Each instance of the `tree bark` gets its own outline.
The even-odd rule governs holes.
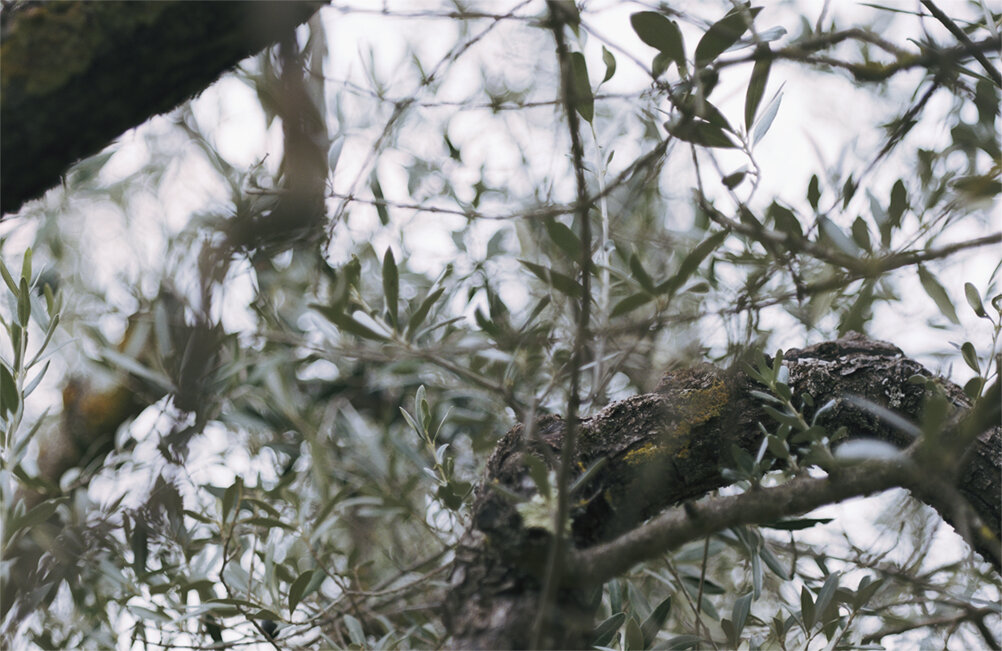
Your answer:
[[[315,1],[211,2],[156,1],[152,2],[23,2],[6,9],[0,16],[3,67],[0,79],[0,176],[0,213],[11,212],[59,182],[59,178],[73,162],[95,153],[123,132],[197,94],[242,59],[275,42],[311,16],[324,3]]]
[[[758,422],[773,430],[776,422],[762,409],[763,400],[749,392],[763,389],[742,372],[705,365],[666,374],[655,391],[612,404],[594,417],[581,420],[574,467],[585,469],[601,459],[603,464],[574,498],[581,503],[571,515],[574,547],[557,603],[548,619],[546,647],[583,648],[590,646],[595,597],[610,568],[618,572],[654,554],[728,526],[799,514],[824,504],[901,485],[934,507],[966,536],[976,550],[999,570],[1000,494],[1002,490],[1002,428],[998,427],[997,397],[991,395],[989,415],[967,451],[955,451],[957,473],[949,473],[949,462],[920,469],[912,459],[920,457],[914,438],[877,409],[860,408],[852,395],[890,410],[913,423],[920,422],[930,390],[924,382],[909,381],[914,375],[932,379],[931,373],[890,344],[853,333],[842,339],[788,352],[784,360],[795,397],[809,392],[815,405],[804,416],[832,401],[818,420],[830,433],[845,425],[847,438],[873,438],[914,452],[895,461],[856,466],[830,468],[827,478],[800,476],[779,487],[755,490],[740,496],[691,502],[729,483],[720,470],[735,466],[732,445],[756,455],[763,438]],[[527,498],[536,492],[526,461],[527,455],[558,463],[565,422],[551,415],[526,428],[520,424],[503,437],[491,457],[474,502],[472,524],[458,547],[443,615],[455,648],[526,648],[536,615],[550,535],[544,528],[528,527],[510,497],[492,487],[496,484]],[[971,404],[958,386],[937,378],[937,383],[956,409],[949,428],[958,432]],[[643,523],[667,507],[682,503],[656,519]]]

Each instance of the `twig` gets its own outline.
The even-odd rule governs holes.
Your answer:
[[[745,303],[736,308],[728,308],[720,312],[721,315],[731,314],[749,309],[759,309],[779,304],[794,298],[810,296],[823,292],[840,288],[858,280],[877,277],[888,271],[932,260],[944,258],[964,250],[995,244],[1002,242],[1002,232],[930,249],[908,251],[889,255],[869,262],[867,272],[852,272],[808,284],[797,291],[789,292],[752,304]]]
[[[420,89],[426,88],[433,84],[446,65],[454,62],[471,47],[482,39],[491,31],[500,24],[503,19],[514,18],[516,11],[528,4],[531,0],[524,0],[506,14],[502,15],[490,16],[493,22],[479,33],[455,47],[435,65],[433,69],[421,80]],[[350,185],[349,196],[353,195],[372,164],[379,155],[385,143],[392,133],[397,122],[410,107],[417,102],[417,90],[413,95],[396,103],[394,109],[373,146],[371,151],[361,166],[356,176]],[[328,229],[328,238],[333,237],[333,229],[335,224],[339,222],[347,207],[347,202],[343,202],[330,221]]]
[[[696,600],[696,614],[697,630],[703,624],[702,619],[702,605],[708,561],[709,551],[710,536],[705,536],[704,542],[700,573],[699,585]],[[712,638],[708,628],[706,631],[707,638]]]
[[[573,4],[556,0],[547,0],[550,22],[557,48],[562,96],[569,129],[577,192],[577,218],[579,222],[581,246],[580,274],[582,287],[577,317],[577,326],[571,359],[570,376],[570,387],[560,462],[557,477],[557,511],[555,515],[555,530],[548,552],[544,581],[531,639],[533,649],[542,646],[547,621],[563,576],[563,566],[567,539],[564,524],[569,516],[569,477],[576,453],[577,416],[580,405],[580,386],[583,351],[587,341],[590,317],[591,234],[587,186],[584,174],[584,155],[580,135],[576,93],[572,81],[571,63],[564,37],[564,26],[570,11],[577,11]]]
[[[944,615],[923,620],[903,623],[893,627],[885,628],[864,636],[861,642],[865,644],[878,642],[885,637],[899,635],[914,630],[960,624],[970,622],[974,624],[981,634],[989,648],[997,650],[1001,648],[998,642],[984,624],[984,618],[989,615],[998,614],[996,608],[975,608],[971,607],[958,613],[951,615]]]
[[[598,192],[572,204],[547,206],[513,213],[493,215],[464,209],[441,207],[409,202],[402,202],[384,199],[373,199],[357,197],[354,193],[330,192],[328,196],[342,199],[346,204],[352,202],[433,213],[451,214],[471,219],[506,221],[518,219],[533,220],[545,219],[578,212],[581,205],[588,207],[608,196],[628,182],[638,172],[659,162],[665,155],[669,146],[675,141],[668,137],[641,157],[636,159]],[[250,194],[271,194],[273,190],[253,190]]]
[[[979,60],[984,57],[984,50],[997,50],[1000,43],[999,37],[990,37],[977,42],[950,48],[928,50],[920,54],[909,53],[863,30],[853,29],[798,43],[788,47],[775,50],[758,50],[752,53],[731,59],[723,59],[716,62],[716,69],[762,59],[786,60],[845,69],[859,82],[882,82],[898,73],[917,67],[931,67],[945,59],[959,58],[969,54]],[[856,63],[811,53],[849,39],[861,40],[896,54],[897,58],[888,64]]]
[[[487,11],[464,10],[450,11],[421,10],[413,11],[392,11],[386,8],[368,8],[354,5],[342,6],[331,4],[328,9],[341,13],[379,15],[389,18],[404,19],[432,19],[455,20],[519,20],[529,22],[539,20],[536,16],[529,15],[523,16],[515,15],[514,11],[503,14],[494,13]]]
[[[996,86],[1002,87],[1002,76],[996,68],[992,65],[983,52],[979,50],[962,29],[951,19],[931,0],[922,0],[922,4],[927,8],[934,17],[950,31],[967,50],[983,67]]]

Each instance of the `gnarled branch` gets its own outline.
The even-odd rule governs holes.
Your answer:
[[[763,439],[757,423],[773,423],[752,391],[760,388],[742,372],[704,365],[667,374],[655,391],[618,402],[581,422],[574,466],[585,469],[601,458],[603,464],[575,497],[583,501],[572,513],[573,550],[570,555],[548,636],[542,643],[557,648],[587,647],[592,623],[591,588],[654,553],[732,525],[768,521],[855,496],[901,486],[936,508],[964,534],[979,553],[999,568],[1000,492],[1002,460],[1002,428],[987,420],[963,455],[950,452],[951,463],[939,464],[934,473],[918,466],[927,455],[916,447],[913,456],[834,469],[826,478],[799,477],[781,486],[674,508],[639,527],[667,507],[687,503],[729,483],[720,470],[733,465],[732,445],[756,453]],[[552,415],[536,422],[531,440],[520,425],[508,433],[494,450],[475,500],[473,524],[458,547],[444,617],[458,648],[516,648],[525,647],[538,604],[550,533],[527,527],[512,501],[496,485],[529,498],[534,492],[525,457],[559,458],[565,421]],[[933,375],[892,345],[852,333],[841,339],[787,352],[788,383],[795,394],[811,393],[816,407],[832,402],[818,421],[832,432],[845,425],[849,437],[878,439],[903,449],[915,443],[911,435],[846,397],[857,396],[914,422],[920,421],[929,390],[925,384],[908,381],[917,374],[936,382],[954,406],[957,436],[965,427],[960,416],[971,408],[960,388]]]

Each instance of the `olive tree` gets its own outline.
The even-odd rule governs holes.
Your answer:
[[[4,530],[0,601],[6,643],[38,647],[260,648],[839,648],[935,640],[946,648],[999,647],[1000,504],[999,247],[999,14],[984,2],[877,5],[550,2],[387,4],[381,8],[315,3],[15,3],[4,7],[3,202],[3,327],[0,372]],[[39,56],[32,29],[75,37]],[[249,53],[266,46],[199,94],[161,116]],[[110,136],[150,119],[98,152]]]

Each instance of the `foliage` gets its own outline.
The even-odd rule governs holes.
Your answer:
[[[831,467],[840,433],[823,429],[809,395],[792,395],[779,354],[760,364],[761,352],[859,331],[904,345],[900,317],[918,334],[909,349],[961,381],[973,402],[998,378],[1002,324],[997,225],[990,220],[1000,189],[997,68],[1000,19],[983,1],[957,4],[952,18],[876,4],[829,16],[812,3],[771,7],[719,1],[687,12],[640,3],[624,9],[556,4],[570,53],[565,75],[553,51],[547,7],[526,1],[500,9],[401,6],[379,15],[332,5],[298,35],[305,100],[288,107],[290,55],[266,51],[197,99],[69,170],[64,187],[3,223],[3,356],[0,370],[5,581],[32,546],[41,550],[39,569],[5,609],[5,639],[44,648],[196,646],[275,642],[282,647],[432,648],[447,636],[437,612],[457,540],[468,527],[473,484],[489,451],[508,427],[579,404],[583,415],[655,385],[663,371],[703,360],[749,368],[770,415],[757,458],[737,449],[726,477],[744,489]],[[877,645],[884,635],[935,635],[951,646],[980,645],[998,622],[998,578],[970,555],[938,564],[924,557],[939,521],[913,504],[904,520],[911,549],[863,549],[831,530],[829,515],[732,528],[683,546],[604,585],[593,644],[607,648],[698,648],[710,638],[722,647],[812,648]],[[238,128],[265,135],[273,120],[325,123],[322,184],[329,219],[316,231],[269,230],[297,163],[288,128],[282,157],[225,138],[232,97],[252,97],[261,114]],[[83,448],[95,414],[122,413],[101,450],[81,450],[76,467],[54,479],[43,472],[47,430],[66,432],[56,393],[82,377],[95,378],[75,415],[73,444]],[[568,486],[541,465],[531,473],[544,506]],[[582,129],[569,131],[560,91],[563,75]],[[335,43],[373,27],[359,49]],[[876,457],[884,450],[865,446],[843,452]],[[111,402],[141,401],[134,413]],[[380,30],[393,24],[404,46]],[[918,434],[937,424],[933,408]],[[623,30],[608,38],[605,20]]]

